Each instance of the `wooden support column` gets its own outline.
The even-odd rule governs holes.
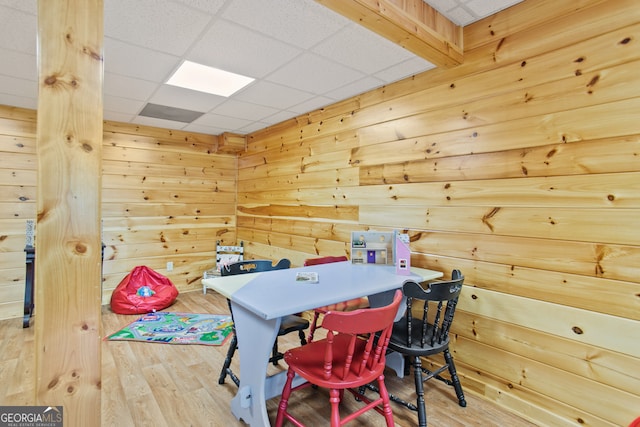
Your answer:
[[[101,242],[100,234],[101,204],[101,169],[103,126],[103,0],[38,0],[38,41],[39,93],[37,123],[37,153],[38,161],[37,206],[35,330],[36,366],[36,405],[63,406],[65,427],[99,426],[101,421]]]

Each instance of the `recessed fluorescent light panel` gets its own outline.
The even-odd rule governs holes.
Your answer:
[[[231,95],[254,81],[255,79],[189,61],[185,61],[172,76],[167,82],[167,84],[216,95],[227,97]]]

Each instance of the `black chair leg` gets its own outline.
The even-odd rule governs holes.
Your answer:
[[[419,427],[427,427],[427,421],[425,403],[421,361],[419,356],[415,356],[413,359],[414,372],[415,382],[415,386],[417,397],[416,405],[417,407]]]
[[[301,345],[306,345],[307,343],[307,342],[304,331],[303,330],[299,330],[298,332]]]
[[[218,380],[219,384],[224,384],[228,371],[230,367],[233,356],[237,348],[237,338],[234,332],[228,351]]]
[[[444,357],[446,362],[448,366],[449,373],[451,378],[451,382],[455,390],[459,403],[460,407],[466,407],[466,402],[460,381],[456,371],[455,365],[452,357],[448,348],[444,352]]]
[[[276,337],[272,350],[272,355],[270,360],[274,366],[278,366],[278,361],[283,358],[283,355],[279,352],[278,347],[278,341]]]

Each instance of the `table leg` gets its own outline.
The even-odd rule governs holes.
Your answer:
[[[231,411],[237,419],[242,420],[251,426],[270,426],[266,408],[266,401],[270,396],[266,395],[267,377],[267,365],[280,323],[282,319],[265,320],[232,301],[232,308],[237,335],[240,360],[240,386],[238,392],[231,402]]]

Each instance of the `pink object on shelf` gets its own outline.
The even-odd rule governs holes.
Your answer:
[[[410,275],[410,250],[408,244],[403,241],[400,237],[396,236],[395,264],[396,266],[396,274],[403,275]]]

